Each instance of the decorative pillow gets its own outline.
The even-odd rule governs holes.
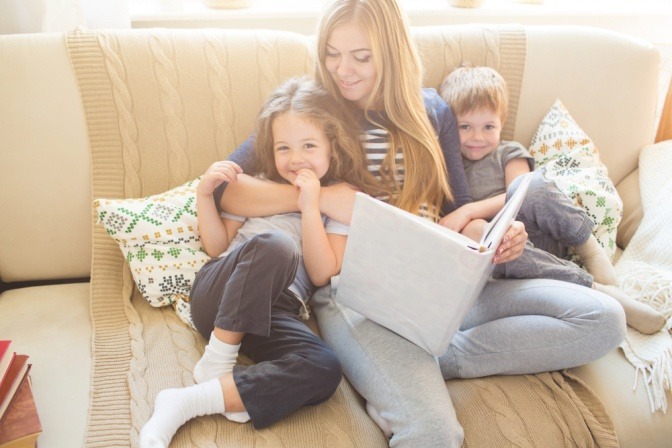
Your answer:
[[[610,258],[616,253],[616,235],[617,227],[622,218],[623,204],[608,174],[607,169],[600,161],[598,150],[590,139],[574,120],[558,98],[543,119],[531,141],[529,150],[535,161],[536,169],[542,172],[548,179],[552,179],[563,192],[586,211],[594,223],[593,233]],[[579,262],[578,257],[571,253],[572,261]]]
[[[196,273],[210,258],[203,250],[198,233],[196,205],[196,189],[200,178],[157,195],[136,199],[95,199],[94,209],[98,217],[98,222],[103,225],[107,232],[118,244],[130,268],[134,280],[142,296],[153,306],[158,307],[172,305],[181,319],[193,328],[189,302],[189,294]]]

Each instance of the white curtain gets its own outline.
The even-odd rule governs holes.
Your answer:
[[[129,0],[0,0],[0,34],[51,32],[67,31],[78,26],[86,27],[92,29],[99,28],[130,28]]]

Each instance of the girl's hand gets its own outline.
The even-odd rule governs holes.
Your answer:
[[[197,193],[202,196],[208,196],[213,194],[215,188],[224,182],[233,183],[237,181],[237,175],[243,172],[239,165],[232,161],[226,160],[216,162],[211,165],[201,178],[200,182],[197,188]]]
[[[514,221],[508,229],[493,258],[493,263],[497,264],[509,262],[519,257],[522,253],[525,247],[528,235],[522,222]]]
[[[321,185],[319,180],[313,171],[306,169],[299,170],[296,178],[294,184],[300,191],[298,201],[298,208],[303,213],[313,208],[319,211],[319,207],[318,203]]]

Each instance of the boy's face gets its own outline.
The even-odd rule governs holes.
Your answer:
[[[477,161],[483,158],[496,149],[500,142],[500,136],[502,128],[502,123],[499,113],[489,108],[480,108],[461,115],[457,116],[457,123],[460,139],[462,156],[469,160]]]

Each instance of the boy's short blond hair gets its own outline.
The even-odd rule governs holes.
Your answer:
[[[482,66],[474,67],[467,63],[463,64],[451,72],[443,81],[440,87],[440,95],[450,106],[454,114],[458,116],[483,108],[488,108],[499,113],[502,123],[506,121],[508,106],[508,94],[506,82],[498,72],[490,67]]]

